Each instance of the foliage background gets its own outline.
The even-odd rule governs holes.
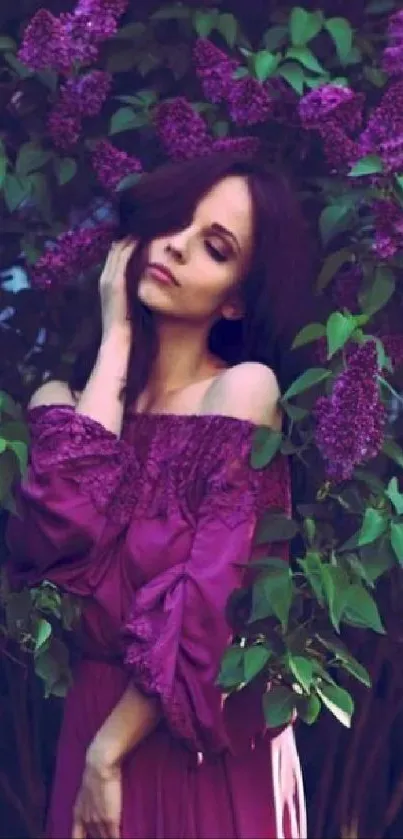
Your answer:
[[[384,71],[389,19],[399,6],[391,0],[330,0],[295,7],[284,0],[168,3],[104,1],[103,9],[128,6],[114,34],[102,39],[88,67],[75,66],[78,77],[95,69],[112,74],[111,88],[95,114],[83,117],[77,141],[66,148],[66,124],[57,117],[66,79],[52,67],[31,70],[17,54],[26,26],[43,3],[19,0],[0,9],[0,208],[2,236],[0,247],[0,486],[3,526],[12,502],[12,482],[25,467],[28,441],[20,407],[45,376],[61,376],[73,361],[92,322],[91,274],[95,277],[109,238],[94,234],[113,217],[115,191],[129,188],[139,166],[148,171],[168,156],[184,156],[191,135],[194,153],[210,143],[246,136],[258,138],[269,161],[286,169],[296,183],[316,245],[314,286],[327,317],[300,335],[297,344],[314,342],[314,366],[283,399],[291,423],[286,437],[259,435],[253,465],[267,463],[280,446],[306,471],[305,489],[295,491],[295,524],[268,516],[262,523],[261,538],[293,539],[294,562],[289,572],[274,558],[267,559],[255,588],[232,603],[231,620],[247,642],[228,651],[221,676],[227,690],[264,671],[275,687],[265,708],[269,723],[278,725],[295,712],[314,727],[299,725],[299,741],[305,770],[312,837],[393,837],[402,831],[403,773],[401,740],[403,728],[401,571],[403,559],[403,500],[398,481],[403,463],[401,405],[402,376],[403,158],[403,41],[396,37],[393,70]],[[62,697],[70,678],[66,638],[77,617],[77,604],[47,584],[30,593],[11,594],[3,575],[1,629],[3,653],[0,671],[0,810],[6,815],[0,836],[39,836],[52,768]],[[348,461],[342,429],[357,428],[347,404],[325,406],[341,437],[322,445],[312,415],[319,396],[328,396],[349,365],[351,351],[371,334],[377,339],[378,369],[362,355],[363,384],[374,400],[352,403],[364,430],[381,399],[388,419],[375,461],[354,462],[341,481],[330,482],[326,453]],[[225,78],[227,55],[240,64],[229,87],[251,78],[248,94],[257,107],[251,110],[242,98],[236,112],[230,94],[214,105],[205,95],[207,72],[197,68],[193,51],[196,40],[207,37],[222,53],[223,66],[217,58],[218,80]],[[352,92],[346,108],[329,114],[327,96],[312,100],[308,93],[335,83]],[[40,261],[45,244],[73,228],[73,238]],[[180,97],[187,99],[184,134],[177,107],[158,105]],[[55,16],[73,11],[74,3],[54,1],[44,5]],[[107,146],[94,168],[94,149],[105,139],[124,154],[119,156]],[[276,105],[265,111],[267,90]],[[322,702],[335,716],[319,714]],[[43,681],[50,698],[43,700]]]

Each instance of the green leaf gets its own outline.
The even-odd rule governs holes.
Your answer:
[[[42,172],[35,172],[28,175],[27,178],[31,186],[31,194],[44,219],[49,224],[53,223],[52,222],[51,197],[48,180]]]
[[[323,245],[326,246],[336,236],[348,228],[353,211],[350,203],[346,202],[342,202],[329,205],[322,210],[319,220],[319,227]]]
[[[3,184],[5,202],[9,211],[13,213],[30,194],[31,190],[31,186],[26,178],[22,179],[13,174],[7,174]]]
[[[0,455],[0,503],[2,503],[7,496],[11,488],[13,482],[18,476],[18,462],[13,452],[8,449]]]
[[[222,138],[227,136],[229,132],[229,127],[230,129],[229,123],[225,120],[217,120],[213,125],[213,130],[215,137]]]
[[[307,69],[314,73],[317,73],[321,75],[326,74],[326,70],[319,62],[313,53],[308,47],[300,46],[296,46],[288,49],[285,55],[286,59],[294,60],[300,63]]]
[[[375,174],[383,172],[383,163],[381,158],[376,155],[367,155],[356,163],[353,166],[348,174],[348,176],[353,178]]]
[[[317,281],[317,290],[322,291],[327,287],[329,283],[340,268],[346,263],[351,263],[352,259],[352,254],[350,248],[343,248],[328,255],[325,259]]]
[[[284,633],[287,628],[289,613],[292,601],[294,588],[291,573],[288,564],[284,562],[282,567],[274,567],[263,575],[255,585],[261,582],[264,587],[266,597],[275,615],[281,623]]]
[[[390,537],[392,547],[398,561],[403,566],[403,523],[391,522]]]
[[[15,402],[11,398],[8,394],[3,391],[0,391],[0,413],[3,413],[17,420],[21,419],[21,409],[19,405]]]
[[[324,325],[320,323],[311,323],[306,326],[299,332],[294,340],[292,345],[292,349],[295,349],[310,343],[319,339],[326,335],[326,330]]]
[[[16,43],[12,38],[8,36],[4,35],[0,36],[0,51],[8,51],[15,52],[17,48],[17,44]]]
[[[368,507],[365,511],[363,522],[358,535],[358,545],[363,546],[372,543],[385,532],[387,525],[385,518],[378,510]]]
[[[254,584],[252,588],[252,606],[248,620],[248,624],[263,620],[274,615],[272,607],[268,597],[267,590],[268,586],[265,577],[260,577]]]
[[[4,147],[2,143],[0,143],[0,189],[3,186],[7,172],[8,160],[7,156],[5,152]]]
[[[324,25],[334,42],[339,60],[341,64],[345,63],[350,55],[353,43],[353,30],[348,20],[343,17],[335,17],[326,20]]]
[[[24,64],[11,52],[4,52],[4,58],[8,65],[12,68],[19,78],[24,79],[31,77],[33,75],[33,71]]]
[[[321,709],[321,703],[316,695],[312,694],[311,696],[307,697],[302,696],[297,698],[297,709],[298,715],[306,724],[311,725],[316,721]]]
[[[217,681],[220,686],[224,688],[231,688],[236,687],[242,683],[244,679],[243,660],[244,650],[238,646],[232,645],[226,650],[222,659],[220,671]]]
[[[398,482],[396,477],[393,477],[389,483],[385,494],[389,499],[393,505],[394,508],[397,515],[403,515],[403,494],[399,492],[399,487]]]
[[[316,598],[321,605],[324,603],[323,569],[323,564],[319,554],[310,550],[304,559],[299,559],[298,564],[302,569],[305,576],[311,587]]]
[[[254,72],[259,81],[264,81],[272,75],[278,66],[280,58],[278,54],[274,54],[266,50],[264,50],[257,53],[254,58]]]
[[[341,662],[345,669],[350,673],[358,680],[368,687],[371,687],[371,680],[368,672],[349,652],[341,640],[329,632],[320,632],[317,636],[318,640],[331,652],[336,656],[337,660]]]
[[[251,464],[254,469],[259,469],[263,468],[269,464],[280,449],[282,438],[282,432],[276,431],[267,427],[262,427],[257,429],[254,435],[252,452],[251,457]]]
[[[316,690],[323,703],[338,720],[342,724],[349,729],[351,725],[351,719],[354,712],[354,703],[352,698],[348,692],[338,686],[329,684],[322,682],[316,686]]]
[[[255,541],[257,545],[274,542],[281,542],[288,541],[293,538],[298,532],[298,525],[291,519],[284,515],[275,513],[265,513],[259,522],[256,530]]]
[[[289,22],[289,26],[291,41],[294,46],[303,46],[316,36],[322,28],[323,22],[323,16],[317,12],[311,13],[300,7],[294,7],[290,15]]]
[[[13,440],[8,443],[8,448],[12,450],[16,456],[19,463],[19,467],[22,475],[24,475],[27,469],[28,459],[28,451],[26,443],[22,441],[17,440]]]
[[[109,135],[113,135],[124,131],[131,130],[140,127],[144,124],[144,116],[137,114],[129,107],[122,107],[114,113],[111,119],[109,131]]]
[[[382,624],[377,605],[370,593],[361,585],[357,583],[350,586],[345,610],[343,620],[355,626],[371,629],[377,633],[384,634],[385,630]]]
[[[394,273],[386,266],[378,266],[375,274],[375,278],[370,287],[359,295],[360,303],[363,311],[368,317],[372,317],[376,313],[385,307],[395,292],[396,283]]]
[[[288,724],[292,719],[296,703],[296,696],[291,689],[281,685],[274,685],[263,697],[263,708],[265,720],[269,728],[274,728]]]
[[[278,75],[285,79],[296,93],[301,96],[304,91],[305,74],[302,68],[298,63],[292,62],[286,62],[280,66],[278,70]]]
[[[383,14],[392,11],[396,8],[395,0],[373,0],[366,6],[365,10],[366,14],[372,15]]]
[[[208,37],[211,33],[216,24],[217,20],[217,14],[214,10],[213,12],[196,11],[194,15],[193,22],[194,27],[199,37],[203,38]]]
[[[64,158],[56,158],[54,162],[55,171],[58,182],[61,187],[73,179],[77,171],[77,165],[76,160],[70,157]]]
[[[226,41],[230,47],[234,47],[236,41],[238,29],[238,24],[236,19],[233,14],[229,13],[224,13],[219,15],[216,25],[217,30],[219,31]]]
[[[141,177],[141,173],[137,172],[132,172],[120,180],[115,189],[115,191],[119,193],[132,188],[138,182]]]
[[[294,381],[283,396],[281,401],[284,402],[300,394],[326,380],[331,374],[331,372],[325,368],[310,368]]]
[[[40,619],[37,625],[35,635],[35,651],[37,651],[43,647],[51,635],[52,633],[52,626],[48,621],[44,619]]]
[[[289,667],[294,676],[306,692],[310,690],[313,678],[313,668],[311,659],[301,656],[294,656],[289,653],[287,657]]]
[[[356,321],[354,317],[350,315],[344,315],[340,312],[333,312],[330,316],[327,323],[326,330],[328,349],[328,358],[330,358],[338,351],[343,348],[356,329]]]
[[[161,8],[154,12],[151,16],[151,20],[161,20],[184,19],[188,19],[190,15],[190,9],[180,3],[176,3],[170,5],[166,4]]]
[[[298,422],[303,419],[309,415],[309,410],[293,404],[286,402],[284,402],[283,406],[282,406],[284,410],[289,417],[293,422]]]
[[[106,67],[107,72],[114,74],[130,72],[135,68],[138,62],[138,50],[134,48],[132,43],[130,46],[122,46],[122,43],[116,43],[113,52],[108,57]]]
[[[263,36],[263,43],[266,49],[270,51],[276,50],[282,46],[286,39],[288,32],[288,28],[285,26],[279,25],[277,26],[273,26],[266,30]]]
[[[322,565],[322,584],[326,599],[328,603],[330,618],[333,626],[338,632],[340,624],[348,598],[349,580],[347,573],[340,566]]]
[[[244,664],[244,673],[245,681],[249,682],[257,676],[265,666],[270,657],[270,653],[268,649],[261,645],[254,645],[244,649],[244,656],[243,660]]]
[[[383,446],[383,452],[392,460],[400,466],[403,467],[403,450],[397,443],[397,442],[391,439],[385,439]]]

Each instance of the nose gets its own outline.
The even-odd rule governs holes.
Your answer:
[[[176,233],[171,235],[165,246],[165,252],[175,261],[180,264],[184,264],[187,260],[188,256],[189,242],[189,238],[188,231],[182,230]]]

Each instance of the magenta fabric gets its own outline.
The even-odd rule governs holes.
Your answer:
[[[305,812],[300,769],[291,726],[277,733],[265,730],[258,684],[224,700],[215,682],[221,658],[231,637],[224,611],[229,595],[243,584],[256,522],[262,510],[290,511],[290,488],[286,461],[279,456],[266,470],[253,470],[249,463],[255,427],[250,423],[222,416],[200,415],[128,414],[121,439],[68,406],[49,406],[29,411],[32,441],[29,471],[16,496],[21,519],[11,516],[7,535],[11,552],[10,575],[15,584],[34,585],[45,578],[83,599],[83,615],[77,640],[82,652],[66,702],[47,828],[49,839],[71,836],[72,808],[80,784],[87,747],[131,680],[145,693],[159,698],[162,714],[161,724],[125,759],[122,839],[282,839],[306,836]],[[279,556],[279,546],[270,549]]]

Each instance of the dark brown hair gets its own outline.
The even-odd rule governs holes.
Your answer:
[[[239,322],[221,320],[215,324],[210,334],[210,349],[229,365],[251,360],[261,362],[273,368],[283,387],[294,377],[295,360],[290,353],[292,340],[301,324],[305,322],[310,289],[308,240],[300,208],[293,191],[284,175],[265,166],[259,161],[228,153],[217,153],[212,155],[183,162],[167,164],[141,178],[134,188],[126,192],[120,202],[117,239],[132,237],[138,241],[138,246],[129,263],[127,273],[127,292],[134,337],[126,390],[126,404],[131,405],[146,386],[158,348],[152,313],[137,298],[137,285],[143,269],[148,245],[155,238],[189,226],[199,201],[214,185],[227,176],[238,175],[246,179],[252,200],[254,241],[251,264],[241,286],[245,315]],[[100,341],[100,318],[98,313],[97,334],[76,362],[70,382],[72,389],[82,390],[94,365]]]

